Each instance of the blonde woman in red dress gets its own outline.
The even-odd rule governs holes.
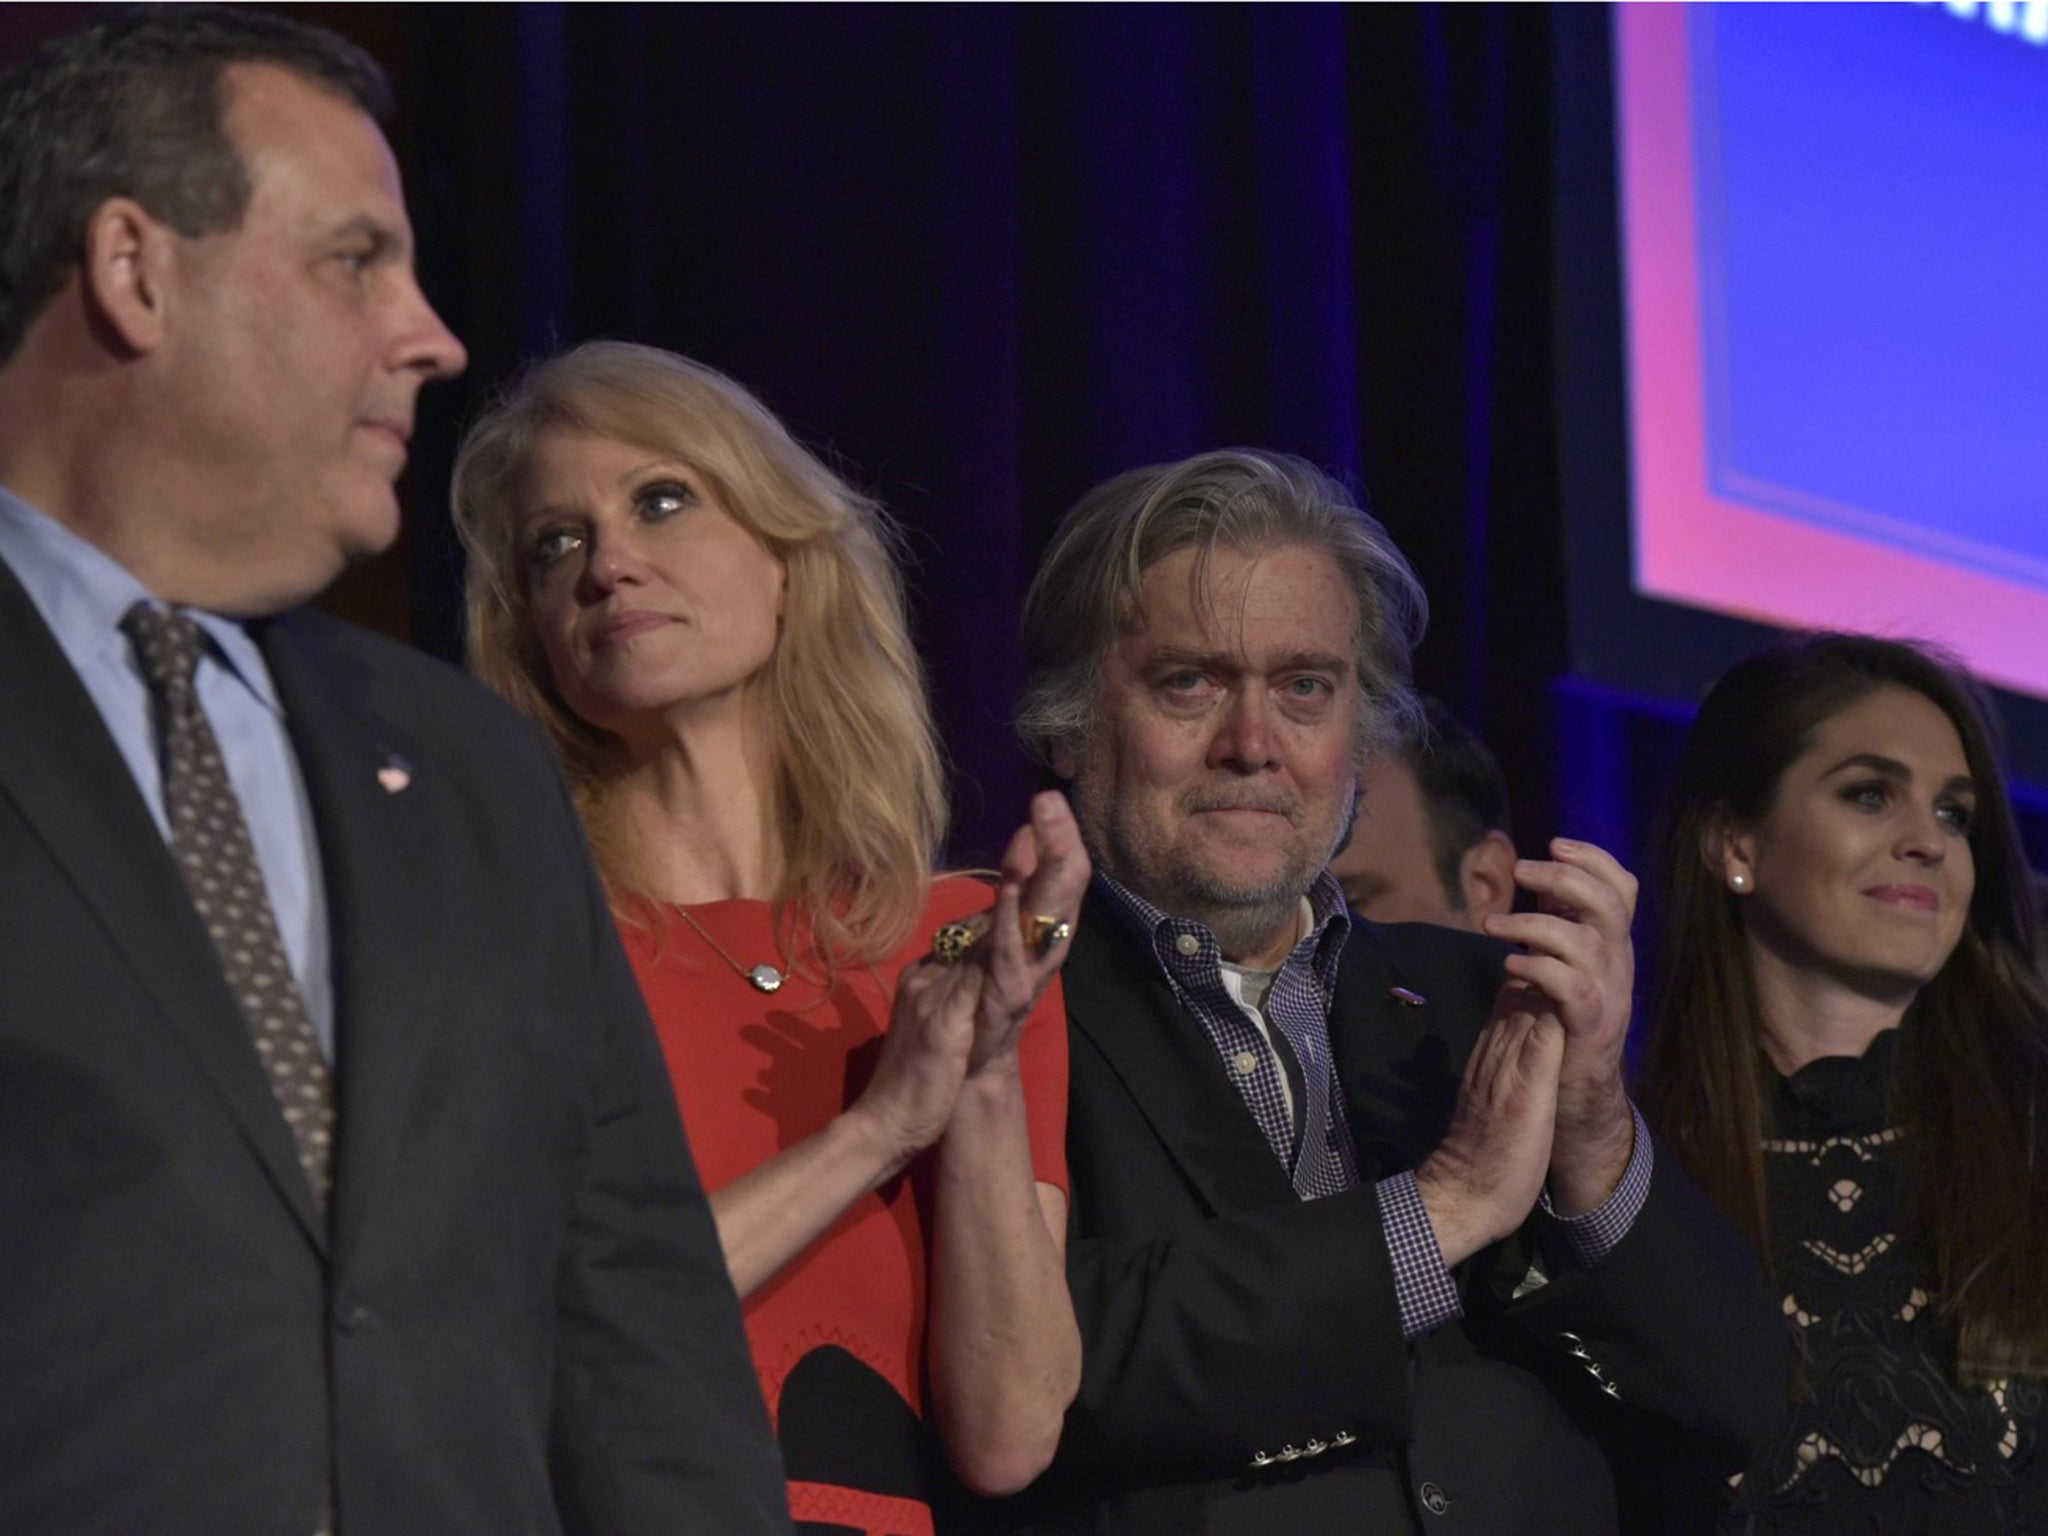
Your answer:
[[[454,476],[457,519],[469,551],[470,654],[480,675],[546,729],[562,753],[666,1054],[784,1450],[797,1526],[925,1534],[950,1490],[1012,1492],[1047,1465],[1078,1379],[1079,1343],[1063,1276],[1066,1037],[1054,979],[1087,879],[1087,860],[1063,800],[1039,796],[995,883],[931,873],[946,819],[940,762],[884,516],[799,445],[746,391],[709,368],[644,346],[595,342],[532,368],[468,433]]]

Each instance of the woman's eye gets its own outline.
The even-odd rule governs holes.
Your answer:
[[[529,563],[537,569],[545,569],[553,565],[580,545],[582,537],[572,529],[559,528],[542,531],[530,540],[527,552]]]
[[[1869,809],[1882,808],[1888,801],[1888,791],[1885,785],[1873,782],[1848,785],[1841,791],[1842,800],[1860,808]]]
[[[1946,802],[1936,807],[1936,815],[1959,833],[1966,834],[1971,830],[1974,820],[1974,806],[1960,802]]]
[[[686,483],[672,481],[650,483],[639,491],[636,498],[637,509],[645,519],[657,521],[669,518],[697,503],[697,495]]]

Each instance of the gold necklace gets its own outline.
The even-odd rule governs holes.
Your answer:
[[[744,968],[682,905],[676,905],[675,910],[719,957],[761,993],[771,994],[779,990],[787,979],[785,971],[765,962]]]

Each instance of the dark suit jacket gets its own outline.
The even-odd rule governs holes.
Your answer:
[[[1599,1533],[1616,1527],[1613,1461],[1637,1453],[1705,1459],[1735,1471],[1784,1403],[1787,1338],[1758,1264],[1663,1155],[1632,1233],[1593,1271],[1552,1270],[1547,1284],[1526,1285],[1541,1221],[1461,1268],[1464,1319],[1411,1346],[1404,1342],[1372,1180],[1418,1164],[1443,1136],[1465,1059],[1500,984],[1499,947],[1469,935],[1423,926],[1381,929],[1357,919],[1343,958],[1330,1032],[1367,1183],[1338,1197],[1300,1202],[1198,1024],[1182,1012],[1151,957],[1099,895],[1092,898],[1064,974],[1071,1033],[1069,1270],[1084,1341],[1084,1379],[1052,1473],[999,1517],[1019,1529],[1140,1533],[1293,1532]],[[1397,986],[1427,999],[1418,1007],[1392,997]]]
[[[780,1475],[722,1261],[651,1034],[552,759],[536,733],[453,669],[308,612],[259,626],[314,807],[335,940],[340,1124],[331,1234],[317,1220],[292,1142],[176,868],[88,695],[4,563],[0,563],[0,1429],[0,1530],[51,1536],[307,1536],[331,1473],[343,1533],[429,1536],[787,1530]],[[411,776],[395,793],[378,774],[396,766]]]

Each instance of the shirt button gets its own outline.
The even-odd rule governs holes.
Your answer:
[[[1181,955],[1191,957],[1199,953],[1201,946],[1200,940],[1196,935],[1189,933],[1182,933],[1175,939],[1175,947]]]
[[[1235,1054],[1233,1065],[1240,1076],[1251,1076],[1256,1070],[1258,1065],[1256,1056],[1249,1049]]]

